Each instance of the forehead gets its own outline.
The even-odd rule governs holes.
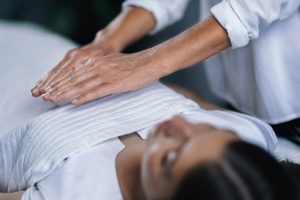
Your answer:
[[[220,159],[225,148],[229,143],[239,139],[234,133],[228,132],[221,132],[216,131],[212,132],[203,134],[195,134],[191,137],[189,139],[184,145],[174,166],[171,173],[172,174],[172,178],[175,182],[179,182],[187,172],[197,165],[201,164],[201,162],[214,161]]]

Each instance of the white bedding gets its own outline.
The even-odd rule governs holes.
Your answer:
[[[2,94],[0,101],[0,139],[11,137],[10,143],[14,141],[12,136],[7,134],[13,132],[20,141],[25,130],[15,131],[18,126],[29,120],[28,126],[22,126],[23,129],[30,128],[30,120],[50,109],[54,107],[50,104],[42,101],[31,96],[30,89],[34,84],[36,80],[41,77],[60,60],[68,49],[75,46],[72,42],[34,26],[27,24],[20,24],[18,25],[4,22],[0,22],[0,90]],[[139,119],[131,121],[130,129],[121,130],[111,129],[106,134],[115,133],[113,134],[128,133],[133,129],[138,130],[162,120],[172,114],[187,110],[196,108],[194,104],[187,101],[179,95],[171,94],[175,98],[166,100],[162,105],[157,104],[155,108],[161,111],[162,115],[158,118],[148,113],[147,120],[142,124]],[[281,159],[288,157],[292,158],[296,161],[300,161],[299,147],[293,145],[286,141],[280,141],[280,145],[276,150],[276,155]],[[27,177],[8,177],[0,172],[0,176],[11,179],[11,184],[5,188],[11,191],[24,188],[28,182]],[[59,163],[51,163],[44,168],[40,165],[36,165],[34,169],[26,169],[26,163],[28,158],[22,158],[18,160],[11,158],[14,162],[24,162],[21,166],[25,166],[25,169],[12,169],[18,171],[30,170],[31,174],[36,169],[40,170],[39,173],[47,172],[46,174],[50,172],[49,168],[54,169]],[[149,87],[157,88],[156,92],[163,91],[164,95],[171,91],[167,90],[159,84],[155,84]],[[76,109],[68,106],[59,109],[62,116],[65,110],[72,110],[76,113],[80,113],[80,109]],[[79,148],[84,149],[98,142],[89,140],[86,144],[81,143]],[[121,116],[114,121],[119,124],[121,122],[128,124],[124,116]],[[53,154],[62,158],[67,155],[65,151],[61,154]],[[98,119],[96,122],[101,122],[101,117],[94,116],[93,120]],[[74,132],[69,132],[75,135],[79,127],[73,128]],[[121,102],[116,99],[116,103],[121,107],[123,102]],[[15,149],[21,151],[23,147],[15,146]],[[144,109],[145,101],[142,107],[137,106],[136,109]],[[74,118],[73,125],[81,118]],[[8,150],[6,149],[0,149],[0,154]],[[0,163],[5,165],[6,160],[1,160]],[[29,181],[32,184],[37,180],[33,179]],[[53,155],[46,151],[44,155]],[[44,143],[40,142],[41,150]],[[47,127],[40,127],[38,128],[47,129]],[[21,178],[23,182],[17,182]],[[154,106],[149,106],[147,109]],[[3,148],[7,145],[2,145]],[[65,128],[59,130],[66,130]]]
[[[13,26],[9,24],[2,24],[0,30],[0,44],[1,76],[0,74],[2,97],[0,107],[1,130],[0,137],[0,191],[15,191],[31,186],[48,175],[67,157],[87,149],[105,140],[150,127],[178,113],[199,108],[196,104],[171,90],[159,83],[155,83],[136,91],[107,97],[76,107],[71,105],[55,108],[39,99],[33,98],[30,93],[30,88],[34,85],[34,81],[39,78],[59,61],[67,50],[74,45],[54,35],[27,25]]]
[[[30,89],[34,86],[36,81],[45,75],[64,55],[68,49],[75,47],[75,44],[65,39],[40,28],[29,24],[16,24],[0,21],[0,89],[1,93],[0,104],[0,125],[1,129],[0,133],[0,137],[10,129],[14,128],[25,120],[32,118],[54,106],[31,96]],[[23,102],[22,104],[18,102]]]

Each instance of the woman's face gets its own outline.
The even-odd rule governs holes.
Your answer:
[[[151,134],[146,143],[146,148],[143,156],[141,173],[143,187],[148,198],[149,199],[166,199],[170,197],[183,177],[195,166],[207,161],[215,161],[221,157],[224,147],[229,143],[238,139],[236,135],[229,131],[217,129],[211,126],[204,124],[195,125],[189,123],[180,117],[176,117],[171,120],[159,125],[155,131]]]

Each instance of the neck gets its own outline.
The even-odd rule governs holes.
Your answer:
[[[140,174],[141,168],[141,163],[142,155],[144,151],[145,143],[136,133],[120,137],[120,139],[125,146],[125,147],[118,155],[116,161],[116,167],[119,183],[123,196],[125,200],[139,200],[146,199],[144,192],[142,187]]]

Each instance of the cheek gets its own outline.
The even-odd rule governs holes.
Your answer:
[[[142,180],[146,187],[152,187],[152,185],[155,185],[157,175],[159,170],[157,166],[159,164],[158,161],[159,150],[158,145],[152,145],[146,149],[143,156],[142,161],[142,166],[141,170]]]
[[[162,153],[160,149],[158,144],[153,144],[147,148],[144,153],[141,166],[141,176],[143,188],[148,198],[151,199],[155,198],[161,193],[160,191],[162,188],[162,183],[165,182],[162,177],[161,172],[161,157]]]

